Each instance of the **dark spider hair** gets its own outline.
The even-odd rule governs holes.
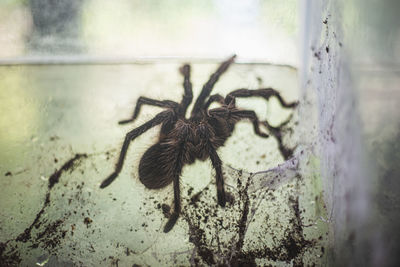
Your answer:
[[[179,180],[182,169],[185,164],[191,164],[197,159],[204,160],[210,158],[216,173],[216,180],[218,204],[223,207],[226,205],[226,196],[224,188],[224,181],[222,171],[222,162],[217,153],[217,149],[222,146],[231,135],[237,122],[243,119],[248,119],[252,122],[255,133],[266,139],[269,135],[260,131],[260,122],[253,110],[243,110],[236,107],[235,102],[236,97],[247,97],[258,96],[267,100],[274,95],[284,108],[294,108],[298,102],[289,103],[285,102],[278,92],[271,88],[266,88],[254,90],[238,89],[228,94],[225,98],[218,94],[210,95],[212,89],[220,77],[234,61],[234,55],[220,65],[216,71],[212,74],[202,90],[193,107],[190,118],[185,117],[186,111],[193,99],[192,86],[190,79],[190,65],[186,64],[181,67],[180,71],[184,78],[184,94],[180,103],[169,100],[161,101],[144,97],[138,99],[131,119],[120,121],[119,125],[134,121],[137,117],[143,104],[161,107],[166,109],[147,122],[127,133],[117,162],[113,173],[104,180],[100,187],[104,188],[111,184],[121,171],[128,147],[131,141],[154,126],[161,124],[158,142],[149,148],[142,157],[139,164],[139,179],[148,189],[158,189],[166,186],[173,182],[174,194],[174,208],[164,228],[164,232],[170,231],[178,219],[181,208],[180,189]],[[218,108],[208,109],[213,102],[217,102],[222,105]]]

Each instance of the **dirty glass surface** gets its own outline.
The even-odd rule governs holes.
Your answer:
[[[322,262],[328,231],[318,172],[300,173],[301,166],[318,166],[318,161],[306,151],[295,147],[301,142],[296,134],[297,110],[283,109],[276,99],[238,99],[238,106],[255,110],[261,120],[268,120],[273,127],[281,126],[279,131],[269,129],[271,136],[267,139],[256,136],[250,123],[245,121],[238,123],[233,135],[218,152],[222,160],[227,192],[233,197],[225,209],[217,206],[214,173],[209,160],[184,167],[181,180],[183,211],[175,227],[166,235],[162,230],[167,220],[162,210],[173,203],[172,185],[160,190],[148,190],[139,182],[137,169],[140,157],[157,139],[159,127],[153,128],[132,142],[122,172],[114,183],[105,189],[99,189],[100,182],[112,171],[125,134],[153,117],[161,109],[145,106],[137,121],[129,125],[118,125],[118,121],[129,117],[139,96],[179,101],[183,92],[181,76],[178,71],[181,61],[159,64],[15,66],[0,68],[1,131],[0,170],[0,208],[0,261],[8,265],[89,266],[103,265],[110,266],[202,265],[244,263],[279,266],[288,264],[303,265]],[[219,82],[213,92],[224,95],[237,88],[273,87],[280,91],[287,101],[298,100],[296,69],[282,66],[247,64],[234,64]],[[216,68],[216,63],[191,64],[195,98],[202,85]],[[284,157],[282,152],[284,148],[291,152]]]
[[[314,120],[298,91],[297,56],[297,1],[258,0],[244,1],[177,1],[85,0],[63,1],[39,0],[7,0],[0,2],[0,155],[0,264],[7,266],[160,266],[252,265],[293,266],[326,264],[331,234],[329,230],[332,214],[326,211],[322,191],[319,160],[309,141],[316,136],[308,134],[304,124],[315,130]],[[274,87],[288,101],[301,100],[301,105],[294,109],[283,109],[274,97],[268,101],[256,98],[238,99],[238,107],[254,110],[262,121],[269,121],[262,129],[270,134],[270,138],[262,138],[254,134],[251,123],[247,121],[238,123],[233,134],[218,152],[223,162],[224,178],[230,201],[226,208],[218,207],[216,197],[215,174],[209,160],[185,166],[181,176],[182,212],[177,223],[168,234],[162,232],[174,199],[172,186],[157,190],[147,190],[138,178],[138,164],[143,153],[158,140],[159,127],[155,127],[132,142],[122,171],[117,180],[104,190],[98,186],[112,172],[126,133],[149,120],[162,109],[144,106],[138,120],[128,125],[118,125],[118,121],[130,117],[139,96],[180,101],[183,91],[182,78],[177,69],[185,62],[191,62],[195,98],[221,59],[236,53],[238,60],[219,81],[214,91],[224,96],[231,91],[240,88]]]

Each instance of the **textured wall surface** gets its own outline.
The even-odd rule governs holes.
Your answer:
[[[398,247],[398,231],[393,230],[399,218],[398,178],[399,174],[399,112],[397,108],[400,100],[399,83],[399,20],[392,10],[399,10],[399,4],[395,1],[322,1],[318,3],[310,1],[302,1],[302,42],[300,74],[302,92],[305,105],[300,117],[305,118],[309,115],[313,122],[306,121],[303,135],[312,135],[309,145],[320,159],[325,201],[326,201],[333,237],[331,241],[331,258],[327,261],[334,265],[353,265],[376,266],[395,265],[398,257],[395,252]]]

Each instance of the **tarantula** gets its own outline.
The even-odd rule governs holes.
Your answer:
[[[179,180],[182,169],[185,164],[192,164],[197,159],[204,161],[209,157],[216,172],[216,183],[218,204],[224,208],[227,200],[224,188],[224,180],[222,172],[222,162],[217,153],[217,149],[222,146],[231,135],[237,122],[243,119],[248,119],[252,122],[255,134],[265,138],[270,136],[260,131],[260,122],[253,110],[243,110],[236,107],[235,102],[236,97],[247,97],[258,96],[267,100],[274,95],[284,108],[294,108],[298,102],[289,103],[285,102],[278,92],[271,88],[266,88],[254,90],[238,89],[228,94],[225,98],[218,94],[210,95],[214,86],[221,76],[234,61],[236,56],[232,56],[218,67],[204,86],[194,105],[189,118],[185,117],[187,109],[193,99],[192,86],[190,79],[190,65],[186,64],[181,67],[180,71],[184,79],[183,85],[184,91],[183,97],[180,103],[169,100],[161,101],[144,97],[138,99],[131,119],[120,121],[119,124],[129,123],[136,119],[140,111],[141,106],[145,104],[165,108],[166,110],[159,113],[149,121],[127,133],[120,152],[119,158],[116,164],[114,172],[103,181],[100,187],[104,188],[111,184],[121,171],[129,144],[133,140],[154,126],[161,124],[161,129],[157,143],[151,146],[143,155],[139,164],[139,179],[148,189],[159,189],[173,183],[174,193],[174,208],[164,228],[164,232],[169,232],[175,224],[181,211],[180,187]],[[208,109],[213,102],[218,102],[221,106],[217,108]]]

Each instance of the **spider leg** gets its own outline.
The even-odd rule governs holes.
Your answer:
[[[204,141],[204,145],[206,150],[207,151],[211,161],[213,168],[215,169],[216,175],[217,196],[218,204],[223,207],[225,207],[227,201],[224,186],[224,181],[222,171],[222,162],[217,153],[212,141],[210,139],[212,138],[211,131],[205,127],[201,126],[198,130],[199,137]]]
[[[181,143],[179,148],[178,151],[179,151],[175,158],[176,158],[175,167],[173,171],[173,178],[174,200],[174,210],[170,216],[165,226],[164,227],[164,232],[166,233],[170,231],[172,229],[176,222],[179,217],[181,210],[180,186],[179,178],[183,167],[183,147],[184,143]]]
[[[180,69],[181,74],[184,76],[184,80],[183,84],[184,90],[184,94],[181,102],[180,105],[179,115],[183,116],[184,117],[188,106],[189,106],[192,101],[193,97],[192,84],[190,80],[190,73],[191,69],[189,64],[184,64]]]
[[[165,100],[163,101],[152,99],[145,97],[139,97],[139,99],[138,99],[132,116],[131,119],[123,120],[122,120],[117,123],[121,124],[125,124],[134,121],[137,117],[140,111],[142,105],[146,104],[148,105],[161,107],[166,108],[174,108],[178,106],[178,103],[174,102],[175,101]]]
[[[275,127],[270,125],[268,122],[269,121],[263,121],[262,124],[264,124],[273,136],[277,139],[278,145],[282,155],[285,159],[286,160],[290,158],[293,154],[293,149],[287,147],[283,145],[282,134],[282,128],[290,121],[291,117],[289,117],[288,120],[285,121],[279,125]]]
[[[208,152],[213,166],[216,172],[216,178],[217,194],[218,204],[223,207],[225,207],[226,203],[226,196],[224,186],[224,181],[222,171],[222,162],[213,146],[209,142],[208,147]]]
[[[219,94],[214,94],[213,96],[212,94],[204,105],[203,109],[207,110],[213,102],[217,102],[221,104],[224,104],[225,102],[225,98],[223,97]]]
[[[164,227],[164,232],[166,233],[170,231],[176,223],[177,220],[181,211],[181,207],[180,190],[179,179],[180,171],[174,174],[173,186],[174,190],[174,210],[172,214],[170,216],[165,226]]]
[[[122,168],[126,153],[129,146],[130,142],[151,128],[163,122],[170,116],[171,112],[169,111],[165,111],[156,115],[155,117],[144,124],[134,129],[126,134],[124,142],[122,146],[120,154],[113,173],[111,174],[101,183],[100,188],[104,188],[113,182],[120,172]]]
[[[215,73],[212,74],[207,82],[203,87],[201,92],[195,103],[195,104],[191,113],[191,117],[195,117],[199,112],[202,108],[205,100],[210,94],[215,84],[219,79],[220,77],[228,68],[233,62],[236,56],[237,55],[234,55],[219,66]]]
[[[264,133],[261,132],[259,126],[260,122],[255,112],[250,110],[237,110],[239,111],[234,111],[230,114],[233,116],[237,117],[241,119],[246,119],[246,118],[251,120],[253,124],[254,132],[259,136],[266,138],[270,137],[269,136],[268,134]]]
[[[282,98],[279,92],[271,88],[265,88],[254,90],[245,89],[243,88],[244,89],[239,89],[229,93],[225,99],[225,104],[229,104],[233,101],[234,102],[236,97],[251,97],[255,96],[262,97],[267,100],[271,97],[274,96],[276,97],[283,107],[288,108],[293,108],[297,106],[298,102],[294,102],[288,103]]]

